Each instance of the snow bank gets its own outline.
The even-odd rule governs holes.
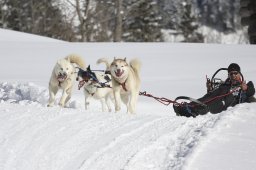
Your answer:
[[[2,82],[4,83],[0,83],[0,102],[18,103],[21,104],[39,104],[45,106],[47,105],[48,99],[49,98],[48,89],[41,87],[30,82],[26,83],[14,83]],[[72,102],[68,103],[68,107],[73,108],[78,108],[79,104],[75,101],[70,101]],[[56,101],[59,101],[60,96],[57,93]]]
[[[24,83],[26,84],[18,83],[13,83],[3,82],[5,83],[0,83],[0,100],[3,101],[19,103],[22,102],[28,102],[26,103],[36,102],[44,105],[45,104],[46,104],[48,97],[48,93],[46,89],[38,86],[32,83]]]

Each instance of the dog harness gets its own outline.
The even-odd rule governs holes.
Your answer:
[[[128,91],[125,85],[126,81],[123,83],[118,83],[122,86],[123,90],[127,92]]]
[[[89,90],[85,89],[89,95],[90,94],[92,96],[96,93],[90,93]]]

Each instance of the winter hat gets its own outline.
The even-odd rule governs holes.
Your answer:
[[[228,67],[228,73],[230,73],[232,71],[236,71],[240,72],[240,66],[239,65],[235,63],[231,63]]]

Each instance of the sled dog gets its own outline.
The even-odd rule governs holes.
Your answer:
[[[55,101],[55,97],[59,89],[63,90],[61,98],[59,102],[60,107],[64,107],[71,97],[72,88],[76,77],[76,72],[75,74],[76,69],[76,65],[84,69],[85,65],[85,64],[83,60],[80,56],[73,54],[71,54],[64,58],[58,60],[53,69],[51,77],[49,83],[49,101],[47,106],[49,107],[53,106]]]
[[[94,98],[92,99],[99,100],[100,100],[102,109],[102,112],[106,112],[106,105],[110,113],[112,111],[111,106],[111,102],[114,103],[114,99],[111,80],[110,75],[104,73],[91,71],[90,66],[90,64],[85,71],[83,70],[79,70],[77,79],[79,82],[79,88],[83,87],[85,99],[85,108],[87,111],[89,104],[89,99]],[[103,86],[99,83],[104,83],[104,86]]]
[[[127,108],[127,112],[134,113],[135,113],[137,101],[139,93],[141,81],[140,80],[140,76],[139,76],[141,65],[140,60],[136,59],[131,60],[129,64],[127,63],[126,58],[122,59],[118,59],[114,58],[114,60],[110,64],[107,59],[103,58],[102,58],[97,61],[97,63],[105,63],[107,67],[111,74],[112,80],[112,87],[114,92],[115,106],[115,110],[116,112],[120,110],[121,108],[121,100],[126,104]]]

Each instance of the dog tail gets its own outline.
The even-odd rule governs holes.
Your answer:
[[[77,64],[80,68],[85,69],[85,63],[81,56],[80,56],[76,54],[71,54],[66,57],[64,58],[66,59],[72,63],[73,63]]]
[[[141,67],[141,63],[139,59],[135,58],[136,59],[132,59],[130,62],[130,65],[137,74],[138,75],[139,75]]]
[[[101,58],[97,60],[97,64],[99,64],[104,63],[106,66],[106,70],[109,70],[110,69],[110,65],[109,61],[105,58]]]

